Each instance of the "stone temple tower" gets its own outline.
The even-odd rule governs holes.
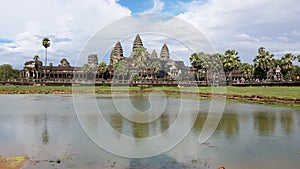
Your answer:
[[[96,54],[90,54],[88,57],[88,63],[91,67],[92,68],[97,68],[98,64],[98,58]]]
[[[113,65],[124,59],[122,46],[120,42],[121,41],[118,41],[115,46],[112,50],[110,57],[110,65]]]
[[[162,47],[161,51],[160,56],[161,59],[166,60],[170,59],[170,57],[169,50],[166,44],[165,43]]]
[[[151,54],[150,57],[153,58],[158,58],[157,54],[155,50],[156,49],[154,49]]]
[[[134,50],[143,46],[143,44],[139,34],[137,34],[135,39],[133,43],[133,46],[132,51],[134,51]]]

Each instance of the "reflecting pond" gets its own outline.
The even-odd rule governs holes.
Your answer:
[[[300,152],[300,109],[270,107],[261,105],[234,103],[226,103],[224,114],[212,137],[204,144],[198,144],[198,138],[207,116],[206,112],[202,110],[198,113],[195,124],[185,139],[176,147],[160,155],[154,157],[141,159],[125,158],[107,152],[94,143],[83,130],[75,112],[72,95],[0,95],[0,155],[28,154],[32,159],[24,168],[73,168],[77,169],[96,168],[194,168],[217,168],[222,165],[229,169],[251,169],[255,168],[266,169],[299,168]],[[178,114],[174,113],[176,105],[167,107],[165,112],[151,123],[134,123],[125,118],[115,109],[110,95],[97,95],[96,102],[102,108],[104,117],[111,127],[126,136],[135,138],[138,146],[139,139],[150,137],[168,130],[176,120]],[[143,112],[149,107],[149,101],[142,96],[133,96],[130,102]],[[85,117],[91,130],[97,131],[102,127],[96,114],[90,113]],[[201,107],[207,105],[208,101],[201,101]],[[168,98],[168,102],[172,103],[177,98]],[[61,159],[61,163],[55,163],[57,159]],[[105,133],[100,134],[105,138]],[[184,100],[188,103],[192,100]]]

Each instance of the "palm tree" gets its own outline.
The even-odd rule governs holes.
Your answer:
[[[69,62],[66,58],[62,58],[64,59],[61,59],[60,64],[61,62],[61,66],[70,66]]]
[[[84,74],[85,79],[86,78],[88,78],[88,76],[91,72],[92,69],[91,68],[89,64],[85,64],[82,66],[82,70]]]
[[[42,63],[38,60],[40,59],[38,55],[36,55],[33,57],[34,63],[35,61],[34,68],[34,73],[36,78],[39,78],[40,72],[40,66],[43,66],[39,64]]]
[[[211,85],[210,81],[211,83],[212,78],[218,79],[218,74],[220,71],[220,69],[222,66],[220,62],[220,59],[221,55],[219,54],[214,54],[212,55],[201,52],[199,53],[195,53],[191,55],[190,60],[192,66],[197,69],[197,80],[199,80],[201,76],[206,76],[206,83],[207,85]]]
[[[206,63],[207,54],[206,54],[202,52],[199,53],[193,53],[189,59],[190,59],[190,62],[194,69],[195,68],[197,71],[197,79],[199,82],[200,76],[199,78],[200,75],[203,71],[204,70],[206,74],[206,70],[207,62]]]
[[[108,68],[105,62],[100,62],[102,63],[99,63],[98,67],[98,71],[101,75],[102,73],[102,79],[104,79],[104,74],[108,69]]]
[[[291,71],[293,67],[293,65],[292,60],[293,62],[296,58],[296,56],[291,53],[289,53],[285,54],[282,58],[283,65],[283,69],[285,69],[287,71],[288,75],[289,81],[291,81]]]
[[[261,73],[259,72],[263,71],[263,77],[259,77],[262,78],[266,78],[268,79],[270,77],[267,77],[267,73],[274,65],[274,58],[273,60],[274,55],[269,53],[269,51],[266,51],[264,47],[260,47],[258,50],[258,54],[253,61],[254,62],[254,66],[256,70],[255,72]]]
[[[50,47],[50,39],[48,38],[43,38],[42,43],[42,44],[45,48],[46,49],[45,52],[45,67],[47,64],[47,48]]]
[[[224,55],[217,53],[215,54],[211,54],[213,55],[208,54],[204,55],[203,60],[203,65],[205,69],[206,79],[207,79],[206,81],[207,85],[219,85],[221,81],[220,80],[220,76],[223,77],[221,73],[224,71],[222,62],[222,58],[224,58]]]
[[[52,72],[53,67],[53,63],[51,61],[49,64],[50,68],[49,77],[51,77],[51,75],[50,75]]]
[[[244,78],[245,76],[245,79],[249,79],[248,80],[252,78],[253,76],[254,69],[253,65],[252,65],[248,63],[243,63],[241,66],[241,71],[243,75]]]
[[[33,58],[34,61],[37,62],[38,62],[40,58],[39,57],[38,55],[35,55]]]
[[[223,62],[223,67],[229,74],[230,83],[229,83],[231,86],[232,82],[232,74],[233,70],[235,70],[239,69],[240,65],[241,65],[241,61],[237,51],[233,50],[227,50],[224,55],[222,62]]]
[[[203,66],[202,62],[200,58],[201,55],[205,53],[193,53],[189,59],[191,64],[193,67],[194,68],[198,69],[198,70],[202,68]]]

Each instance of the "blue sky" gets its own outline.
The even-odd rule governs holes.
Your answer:
[[[176,15],[175,16],[185,11],[186,10],[184,6],[184,4],[186,4],[192,2],[192,0],[165,0],[161,1],[147,0],[139,0],[135,1],[129,0],[120,0],[117,2],[123,6],[127,7],[131,10],[133,14],[138,13],[145,12],[143,11],[148,11],[155,8],[160,8],[162,9],[158,11],[161,12],[172,15]]]
[[[76,59],[88,40],[98,31],[110,24],[120,19],[142,12],[159,12],[168,14],[181,19],[191,24],[207,37],[217,52],[222,53],[228,49],[234,49],[238,51],[242,61],[251,63],[259,47],[263,46],[278,58],[288,52],[300,55],[300,1],[296,0],[263,0],[257,1],[221,0],[182,0],[178,1],[164,0],[84,0],[67,0],[63,1],[59,0],[29,0],[25,1],[11,0],[2,3],[0,7],[0,64],[11,64],[15,67],[21,69],[25,61],[32,60],[34,55],[39,55],[42,60],[44,59],[44,49],[41,45],[41,41],[43,37],[49,37],[51,40],[51,45],[48,49],[49,53],[49,63],[58,64],[62,58],[67,58],[72,65],[75,65]],[[99,50],[108,50],[100,47]]]

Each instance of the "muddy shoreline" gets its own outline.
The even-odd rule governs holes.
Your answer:
[[[251,95],[229,94],[227,93],[222,95],[220,94],[214,94],[213,97],[216,98],[226,98],[227,101],[241,102],[250,103],[255,103],[262,104],[279,106],[300,107],[300,98],[284,98],[272,96]],[[73,90],[0,90],[0,94],[73,94]],[[162,90],[159,92],[164,92],[167,96],[174,97],[180,97],[182,96],[188,98],[193,98],[210,99],[213,95],[210,93],[179,91]],[[111,94],[111,90],[99,90],[95,89],[97,90],[80,90],[76,91],[76,93],[85,94]],[[130,91],[122,90],[114,90],[114,92],[124,93],[137,94],[141,93],[142,92],[139,90],[128,90]],[[146,89],[142,91],[144,93],[148,93],[152,92],[152,90],[148,90]]]
[[[13,156],[1,156],[0,154],[0,169],[21,169],[24,165],[29,160],[28,156],[23,155]]]

